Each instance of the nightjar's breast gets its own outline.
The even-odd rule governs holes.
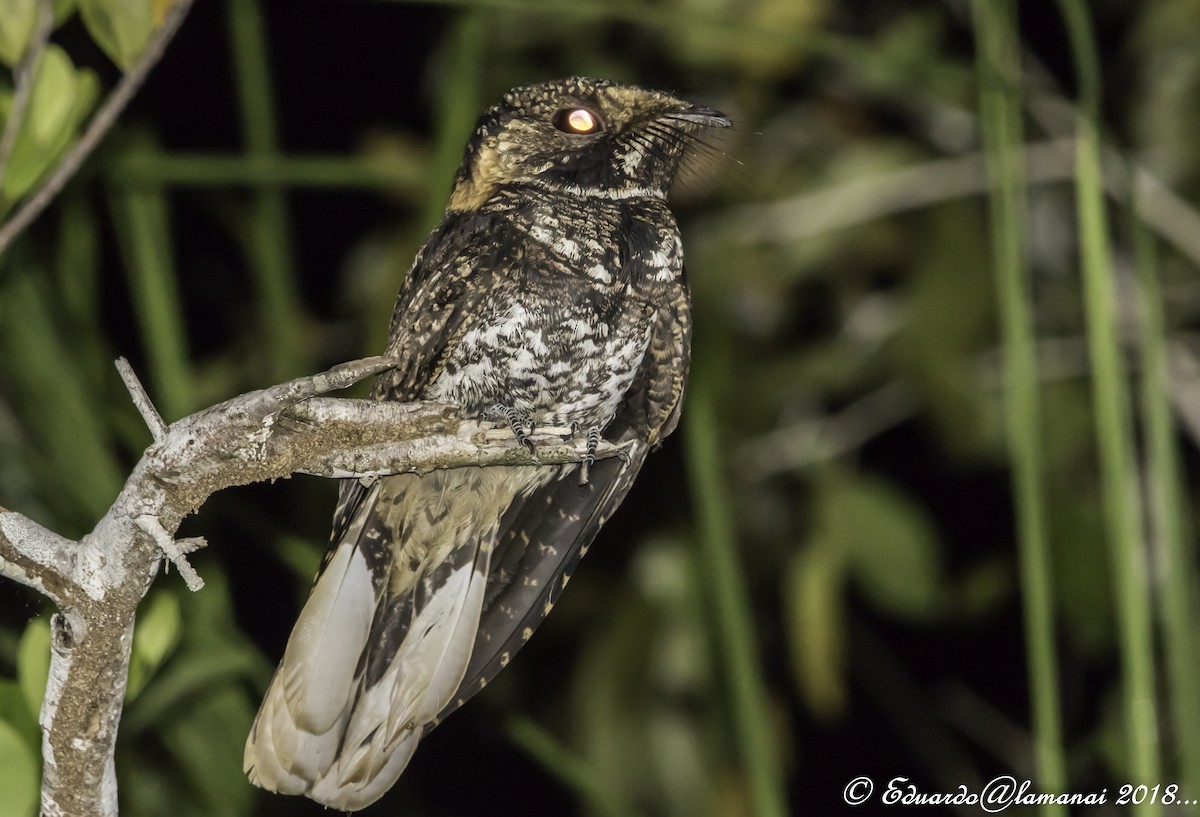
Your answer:
[[[538,424],[603,428],[611,421],[636,375],[648,347],[658,302],[682,285],[682,256],[676,224],[660,200],[588,201],[542,195],[538,197],[502,197],[495,206],[509,209],[514,238],[521,246],[503,284],[495,288],[476,319],[447,352],[444,368],[428,389],[426,397],[460,404],[470,413],[479,413],[496,404],[518,409]]]

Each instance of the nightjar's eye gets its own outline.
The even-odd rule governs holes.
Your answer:
[[[552,122],[557,129],[567,134],[590,134],[602,131],[604,127],[599,115],[585,107],[562,109],[555,113]]]

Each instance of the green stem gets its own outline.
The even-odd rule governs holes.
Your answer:
[[[186,321],[177,286],[177,273],[173,262],[166,199],[161,189],[147,187],[135,189],[113,184],[110,197],[120,247],[129,276],[131,292],[143,345],[150,371],[150,389],[158,408],[168,422],[183,416],[192,410],[192,378],[185,333]]]
[[[226,187],[239,185],[257,187],[301,187],[397,190],[409,198],[424,194],[428,185],[428,162],[416,157],[390,157],[383,159],[331,156],[252,156],[187,153],[164,153],[130,148],[112,161],[111,174],[127,185],[168,185],[198,187]]]
[[[1154,638],[1147,581],[1148,570],[1140,530],[1140,511],[1134,467],[1134,445],[1127,380],[1118,331],[1114,272],[1108,245],[1109,234],[1104,199],[1099,126],[1100,80],[1097,53],[1084,0],[1058,0],[1070,37],[1080,91],[1081,114],[1077,120],[1076,192],[1089,349],[1093,372],[1093,396],[1103,495],[1116,595],[1123,688],[1123,700],[1132,783],[1153,785],[1161,778],[1157,731],[1158,709],[1155,693]],[[1156,806],[1142,806],[1146,814],[1159,811]]]
[[[1179,753],[1182,781],[1187,791],[1200,791],[1200,700],[1195,691],[1195,675],[1198,662],[1194,633],[1196,601],[1192,593],[1197,569],[1189,557],[1195,546],[1186,532],[1192,527],[1186,514],[1181,464],[1169,397],[1168,353],[1163,306],[1154,238],[1140,218],[1139,195],[1133,190],[1132,238],[1140,296],[1140,366],[1142,374],[1140,397],[1147,449],[1148,495],[1152,526],[1163,560],[1163,592],[1158,596],[1160,617],[1165,631],[1164,656],[1168,674],[1176,743]]]
[[[574,754],[538,725],[527,719],[512,719],[508,725],[508,732],[512,740],[564,784],[575,791],[591,812],[606,817],[640,817],[629,804],[623,802],[612,790],[600,785],[584,759]]]
[[[574,19],[584,23],[611,21],[630,23],[647,29],[690,33],[696,35],[718,37],[726,46],[750,49],[786,45],[841,61],[859,75],[886,79],[897,75],[894,55],[873,40],[857,39],[814,27],[778,25],[748,22],[731,13],[712,13],[704,10],[717,4],[691,4],[685,10],[679,4],[646,2],[642,0],[397,0],[404,3],[499,11],[509,15],[525,14],[541,21],[553,16],[566,20]],[[957,105],[970,82],[970,74],[953,61],[938,61],[923,77],[922,91],[954,100]],[[909,95],[914,91],[911,86],[895,84]]]
[[[1040,791],[1067,791],[1062,735],[1052,589],[1053,568],[1047,544],[1044,473],[1041,458],[1039,378],[1025,241],[1028,220],[1024,201],[1019,53],[1015,21],[1015,3],[998,0],[973,0],[974,27],[979,44],[977,63],[981,107],[991,189],[991,226],[1005,367],[1006,422],[1016,514],[1036,758]],[[1040,810],[1043,815],[1066,814],[1066,808],[1049,803]]]
[[[445,181],[429,189],[423,222],[426,229],[430,228],[441,220],[446,204],[450,180],[461,162],[464,146],[484,104],[483,86],[489,48],[489,39],[494,27],[493,15],[487,11],[467,11],[457,16],[443,43],[440,58],[442,79],[435,108],[435,134],[436,154],[433,159],[434,178]]]
[[[715,641],[731,699],[736,742],[749,784],[755,817],[784,817],[787,813],[782,767],[770,718],[768,696],[758,663],[757,643],[746,581],[737,554],[737,542],[730,493],[724,477],[720,455],[722,449],[712,384],[706,369],[700,368],[693,376],[685,416],[687,464],[697,514],[701,565],[705,596],[711,599],[715,620]]]
[[[30,471],[46,481],[46,474],[71,475],[56,486],[51,501],[60,517],[91,524],[108,509],[122,482],[122,467],[115,456],[110,435],[97,408],[96,395],[88,390],[87,379],[76,363],[79,356],[76,339],[56,319],[58,306],[48,284],[49,276],[31,266],[29,275],[11,276],[0,287],[0,351],[5,352],[6,380],[13,384],[14,394],[22,396],[27,427],[32,430],[27,451]]]
[[[303,339],[303,311],[295,283],[290,221],[282,188],[264,184],[255,195],[252,204],[248,236],[251,264],[259,292],[263,335],[273,378],[284,379],[311,368]],[[244,137],[248,154],[254,158],[273,158],[278,156],[278,140],[274,111],[274,99],[267,62],[267,47],[259,4],[256,0],[229,0],[229,22]]]

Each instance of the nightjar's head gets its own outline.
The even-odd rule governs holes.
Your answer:
[[[580,196],[619,198],[666,195],[688,145],[696,133],[707,127],[730,127],[730,120],[719,112],[675,98],[668,94],[604,80],[576,77],[513,89],[497,104],[483,113],[468,143],[462,165],[456,177],[449,207],[453,210],[475,209],[505,186],[523,185]]]

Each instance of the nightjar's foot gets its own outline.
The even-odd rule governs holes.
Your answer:
[[[601,438],[601,428],[594,426],[587,429],[587,450],[582,465],[580,475],[580,485],[585,485],[589,482],[590,469],[594,464],[596,459],[595,455]]]
[[[528,449],[531,454],[535,454],[534,445],[528,436],[534,433],[535,425],[532,419],[518,409],[500,404],[495,404],[484,411],[483,417],[488,420],[499,423],[507,423],[520,445]]]

